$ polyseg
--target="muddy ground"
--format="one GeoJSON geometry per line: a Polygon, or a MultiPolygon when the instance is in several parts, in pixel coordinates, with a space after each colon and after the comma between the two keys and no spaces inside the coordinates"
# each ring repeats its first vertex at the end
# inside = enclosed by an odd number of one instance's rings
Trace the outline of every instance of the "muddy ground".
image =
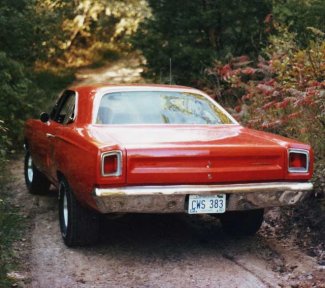
{"type": "Polygon", "coordinates": [[[286,235],[286,230],[276,228],[280,209],[274,209],[267,212],[266,221],[256,236],[243,239],[237,239],[226,235],[222,230],[219,222],[208,216],[170,215],[130,215],[120,218],[103,220],[100,243],[94,247],[70,249],[64,246],[59,231],[56,190],[52,190],[50,194],[45,196],[35,196],[28,194],[24,184],[22,159],[11,161],[11,170],[17,175],[10,186],[11,202],[18,207],[26,219],[27,233],[15,246],[17,257],[21,262],[20,269],[11,274],[18,280],[17,287],[167,287],[325,287],[325,267],[316,256],[311,257],[295,243],[290,234],[286,235]]]}

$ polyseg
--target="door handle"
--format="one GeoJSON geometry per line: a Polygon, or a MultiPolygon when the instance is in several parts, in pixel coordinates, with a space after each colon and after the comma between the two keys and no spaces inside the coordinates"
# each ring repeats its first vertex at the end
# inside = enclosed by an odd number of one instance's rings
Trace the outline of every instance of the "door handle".
{"type": "Polygon", "coordinates": [[[55,138],[55,135],[48,133],[46,133],[46,137],[49,138],[55,138]]]}

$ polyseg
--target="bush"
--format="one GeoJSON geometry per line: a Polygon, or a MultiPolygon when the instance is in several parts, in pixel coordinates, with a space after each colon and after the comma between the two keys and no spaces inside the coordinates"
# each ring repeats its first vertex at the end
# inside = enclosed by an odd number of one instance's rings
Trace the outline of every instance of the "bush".
{"type": "Polygon", "coordinates": [[[312,29],[311,33],[317,33],[317,40],[310,42],[307,48],[300,50],[295,40],[295,34],[290,32],[284,26],[278,26],[277,29],[280,33],[276,36],[270,36],[270,44],[265,51],[269,57],[268,61],[261,57],[256,65],[249,61],[248,57],[242,57],[236,58],[226,65],[216,64],[207,71],[210,77],[214,77],[216,83],[221,84],[208,87],[221,93],[220,100],[227,103],[232,111],[234,116],[240,121],[251,127],[281,134],[285,136],[292,137],[311,144],[315,150],[316,159],[325,158],[325,143],[324,139],[325,131],[325,46],[324,35],[320,30],[312,29]]]}
{"type": "Polygon", "coordinates": [[[6,168],[7,160],[7,155],[6,151],[7,147],[7,129],[3,126],[3,122],[0,120],[0,228],[1,226],[0,233],[0,287],[12,287],[12,281],[7,277],[7,273],[14,268],[14,264],[12,248],[12,243],[17,239],[21,232],[22,224],[22,220],[20,216],[13,209],[8,203],[7,198],[5,194],[5,187],[10,177],[10,174],[6,168]]]}
{"type": "Polygon", "coordinates": [[[3,121],[0,120],[0,183],[3,183],[5,176],[5,167],[7,151],[7,134],[6,136],[7,131],[3,124],[3,121]]]}
{"type": "Polygon", "coordinates": [[[22,218],[6,202],[2,198],[0,193],[0,228],[1,226],[0,235],[0,287],[12,287],[12,280],[8,278],[7,273],[14,269],[15,265],[13,258],[14,254],[11,248],[13,242],[18,239],[21,233],[22,225],[22,218]]]}
{"type": "Polygon", "coordinates": [[[36,107],[38,110],[43,101],[42,96],[42,91],[36,87],[28,77],[25,69],[23,65],[7,57],[6,53],[0,51],[0,87],[1,91],[0,98],[0,115],[2,123],[7,129],[6,136],[2,135],[1,138],[1,145],[9,148],[13,148],[22,142],[22,128],[25,120],[34,114],[36,107]]]}

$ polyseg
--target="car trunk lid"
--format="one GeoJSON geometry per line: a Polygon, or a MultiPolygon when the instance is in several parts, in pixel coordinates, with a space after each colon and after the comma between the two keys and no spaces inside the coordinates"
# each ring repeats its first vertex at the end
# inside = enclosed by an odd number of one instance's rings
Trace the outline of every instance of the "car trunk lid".
{"type": "Polygon", "coordinates": [[[271,181],[279,180],[284,178],[284,170],[286,150],[273,139],[269,139],[242,127],[238,125],[206,126],[199,125],[195,126],[138,126],[128,126],[110,127],[98,130],[96,134],[98,139],[105,143],[105,138],[114,139],[126,150],[127,183],[131,185],[139,185],[143,184],[150,185],[218,183],[225,183],[271,181]]]}

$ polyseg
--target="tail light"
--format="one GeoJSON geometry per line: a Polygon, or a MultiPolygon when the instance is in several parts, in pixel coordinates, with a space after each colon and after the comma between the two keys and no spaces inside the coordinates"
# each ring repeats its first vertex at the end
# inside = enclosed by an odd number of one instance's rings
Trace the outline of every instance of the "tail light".
{"type": "Polygon", "coordinates": [[[101,157],[101,172],[102,176],[120,176],[122,172],[122,152],[120,151],[110,151],[112,152],[103,153],[101,157]]]}
{"type": "Polygon", "coordinates": [[[308,172],[309,166],[309,155],[308,151],[304,150],[296,149],[290,149],[289,152],[288,171],[292,173],[299,173],[308,172]]]}

